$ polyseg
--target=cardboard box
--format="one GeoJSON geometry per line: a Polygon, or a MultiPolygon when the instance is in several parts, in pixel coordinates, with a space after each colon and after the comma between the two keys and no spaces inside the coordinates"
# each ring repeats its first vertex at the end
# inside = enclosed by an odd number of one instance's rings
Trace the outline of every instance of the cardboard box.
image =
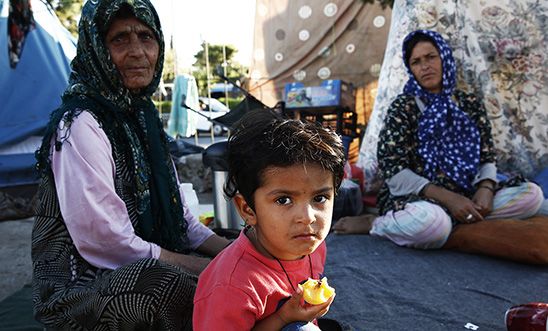
{"type": "Polygon", "coordinates": [[[285,103],[286,108],[303,108],[326,107],[347,107],[354,111],[354,98],[352,86],[340,80],[324,80],[320,86],[313,86],[305,87],[304,84],[299,82],[289,83],[285,85],[285,103]]]}

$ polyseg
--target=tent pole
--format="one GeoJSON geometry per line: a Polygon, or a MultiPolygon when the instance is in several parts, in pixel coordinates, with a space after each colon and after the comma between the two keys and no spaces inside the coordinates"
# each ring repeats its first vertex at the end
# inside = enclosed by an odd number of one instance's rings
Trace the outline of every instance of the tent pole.
{"type": "MultiPolygon", "coordinates": [[[[208,102],[207,106],[209,111],[209,116],[211,120],[212,117],[211,97],[210,82],[210,75],[209,54],[209,45],[207,41],[205,43],[205,50],[206,70],[207,92],[208,98],[208,102]]],[[[210,131],[211,142],[214,143],[214,135],[213,126],[214,124],[212,122],[211,126],[210,131]]]]}
{"type": "MultiPolygon", "coordinates": [[[[227,68],[226,49],[226,45],[223,45],[223,74],[226,78],[227,74],[227,68]]],[[[225,105],[228,109],[229,104],[228,101],[228,90],[227,83],[229,83],[225,80],[224,79],[225,98],[225,105]]]]}

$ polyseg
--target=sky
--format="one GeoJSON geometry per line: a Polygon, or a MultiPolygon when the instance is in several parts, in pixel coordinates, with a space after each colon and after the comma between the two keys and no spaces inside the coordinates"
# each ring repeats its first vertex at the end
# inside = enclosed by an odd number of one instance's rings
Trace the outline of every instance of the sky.
{"type": "Polygon", "coordinates": [[[152,0],[159,14],[166,42],[166,48],[169,44],[170,36],[173,35],[174,47],[177,53],[178,67],[189,68],[194,61],[194,56],[201,48],[202,41],[206,41],[211,44],[222,44],[233,45],[238,51],[235,56],[235,60],[246,66],[250,65],[253,42],[253,37],[255,10],[255,0],[152,0]]]}

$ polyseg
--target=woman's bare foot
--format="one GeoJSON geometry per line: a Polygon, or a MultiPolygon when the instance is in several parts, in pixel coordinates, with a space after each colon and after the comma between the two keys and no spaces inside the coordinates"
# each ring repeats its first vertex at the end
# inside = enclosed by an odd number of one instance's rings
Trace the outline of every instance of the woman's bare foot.
{"type": "Polygon", "coordinates": [[[365,215],[353,216],[349,216],[340,218],[333,226],[333,231],[338,234],[369,234],[374,220],[378,216],[371,214],[363,214],[365,215]]]}

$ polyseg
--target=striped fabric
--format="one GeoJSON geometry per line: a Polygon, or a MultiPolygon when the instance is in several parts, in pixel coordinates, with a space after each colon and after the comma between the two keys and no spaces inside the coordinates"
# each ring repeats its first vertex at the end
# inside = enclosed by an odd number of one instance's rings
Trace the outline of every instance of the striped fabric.
{"type": "Polygon", "coordinates": [[[521,219],[530,217],[536,214],[539,210],[543,202],[543,193],[540,187],[533,183],[528,182],[519,186],[507,187],[497,191],[494,201],[493,212],[485,218],[490,219],[515,218],[521,219]]]}
{"type": "Polygon", "coordinates": [[[370,234],[386,238],[401,246],[423,249],[434,249],[442,247],[446,241],[452,229],[452,224],[451,219],[444,209],[433,203],[425,201],[415,201],[417,202],[408,203],[403,210],[386,212],[388,213],[375,219],[370,234]]]}
{"type": "MultiPolygon", "coordinates": [[[[404,209],[396,211],[389,211],[385,215],[375,218],[370,234],[386,238],[401,246],[423,249],[434,249],[442,247],[447,240],[452,228],[451,218],[443,208],[434,203],[426,201],[417,201],[406,204],[404,209]]],[[[539,186],[533,183],[527,182],[517,186],[505,187],[499,190],[494,197],[493,210],[486,218],[487,220],[514,219],[523,219],[536,215],[544,201],[543,194],[539,186]]]]}

